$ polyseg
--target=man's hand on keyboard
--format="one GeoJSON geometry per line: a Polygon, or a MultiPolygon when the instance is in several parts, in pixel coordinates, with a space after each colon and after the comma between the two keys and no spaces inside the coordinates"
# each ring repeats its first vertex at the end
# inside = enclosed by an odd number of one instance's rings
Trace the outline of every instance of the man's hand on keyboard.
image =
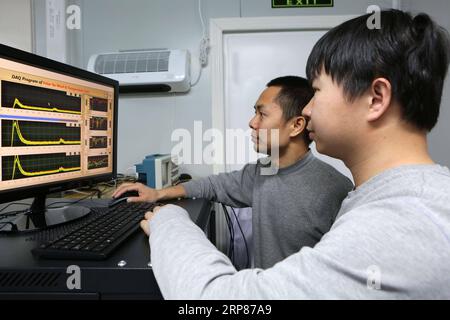
{"type": "Polygon", "coordinates": [[[148,223],[154,216],[162,207],[157,206],[152,210],[154,211],[150,211],[145,214],[145,220],[140,221],[140,225],[143,230],[146,234],[148,236],[150,235],[150,231],[149,228],[148,223]]]}
{"type": "Polygon", "coordinates": [[[153,189],[146,186],[140,183],[135,183],[133,184],[123,184],[119,186],[112,196],[114,198],[118,198],[126,192],[131,191],[137,191],[140,195],[137,197],[130,197],[127,202],[156,202],[160,199],[160,195],[158,190],[153,189]]]}

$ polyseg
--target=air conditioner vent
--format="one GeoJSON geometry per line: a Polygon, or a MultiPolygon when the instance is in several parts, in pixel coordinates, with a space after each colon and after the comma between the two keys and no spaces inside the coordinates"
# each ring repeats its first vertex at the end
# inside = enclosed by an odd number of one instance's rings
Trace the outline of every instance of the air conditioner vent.
{"type": "Polygon", "coordinates": [[[170,51],[158,51],[160,52],[132,53],[102,54],[99,55],[95,63],[95,72],[102,74],[136,73],[151,72],[167,72],[169,69],[169,65],[170,51]]]}
{"type": "Polygon", "coordinates": [[[186,92],[190,90],[190,55],[187,50],[175,49],[144,49],[142,50],[124,51],[96,54],[90,57],[87,68],[88,70],[119,81],[120,93],[168,92],[166,93],[179,92],[186,92]]]}

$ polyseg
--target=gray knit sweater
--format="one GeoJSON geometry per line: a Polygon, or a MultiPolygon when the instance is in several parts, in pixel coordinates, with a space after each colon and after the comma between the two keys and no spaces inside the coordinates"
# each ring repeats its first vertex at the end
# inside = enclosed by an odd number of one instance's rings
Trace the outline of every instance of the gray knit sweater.
{"type": "Polygon", "coordinates": [[[304,247],[313,247],[331,227],[341,206],[342,201],[353,187],[351,181],[329,165],[318,159],[310,151],[303,159],[289,167],[281,169],[274,175],[261,175],[262,166],[260,163],[247,165],[240,171],[212,176],[184,184],[188,197],[207,198],[237,208],[252,207],[253,246],[255,267],[268,268],[304,247]]]}

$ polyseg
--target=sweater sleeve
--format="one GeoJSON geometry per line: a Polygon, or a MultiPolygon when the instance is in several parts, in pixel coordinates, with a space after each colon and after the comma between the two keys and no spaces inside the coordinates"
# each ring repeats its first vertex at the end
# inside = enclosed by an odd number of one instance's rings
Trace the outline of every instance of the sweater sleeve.
{"type": "Polygon", "coordinates": [[[329,249],[321,250],[306,248],[288,258],[269,269],[265,270],[257,269],[237,271],[227,257],[215,248],[213,244],[207,239],[202,230],[193,223],[184,209],[172,205],[162,208],[149,224],[151,232],[150,239],[152,267],[164,299],[287,299],[340,298],[345,297],[347,291],[351,291],[355,294],[365,288],[365,274],[358,271],[355,280],[353,272],[347,273],[352,269],[344,267],[344,261],[339,261],[332,258],[325,253],[329,249]]]}
{"type": "Polygon", "coordinates": [[[257,167],[253,164],[247,164],[242,170],[229,173],[225,173],[217,175],[213,175],[205,178],[192,181],[182,184],[186,191],[187,197],[192,198],[192,197],[209,199],[209,200],[222,203],[226,205],[238,208],[252,207],[252,196],[257,167]]]}
{"type": "MultiPolygon", "coordinates": [[[[164,298],[169,299],[379,299],[432,297],[433,291],[437,292],[443,288],[432,289],[427,283],[410,280],[423,278],[425,274],[431,277],[440,270],[431,269],[427,261],[436,259],[432,249],[427,247],[422,248],[413,241],[413,234],[428,228],[427,233],[433,235],[434,239],[428,239],[433,243],[443,243],[443,239],[426,220],[421,219],[413,224],[405,227],[405,219],[394,215],[390,210],[384,211],[374,208],[366,208],[358,212],[349,212],[337,222],[331,231],[313,248],[306,247],[267,270],[256,269],[237,271],[227,257],[216,249],[208,240],[201,229],[192,222],[184,209],[171,205],[163,208],[149,223],[151,233],[150,237],[151,257],[154,273],[164,298]],[[405,246],[408,241],[413,242],[405,246]]],[[[441,281],[432,284],[438,287],[441,281]]]]}

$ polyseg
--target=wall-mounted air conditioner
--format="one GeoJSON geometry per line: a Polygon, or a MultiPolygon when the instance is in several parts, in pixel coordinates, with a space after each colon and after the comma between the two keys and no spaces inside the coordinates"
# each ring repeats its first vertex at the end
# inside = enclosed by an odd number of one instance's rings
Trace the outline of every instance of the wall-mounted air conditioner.
{"type": "Polygon", "coordinates": [[[190,88],[190,56],[188,50],[150,49],[144,50],[122,51],[114,53],[104,53],[91,56],[88,65],[88,70],[119,81],[120,87],[120,93],[157,92],[187,92],[190,88]]]}

